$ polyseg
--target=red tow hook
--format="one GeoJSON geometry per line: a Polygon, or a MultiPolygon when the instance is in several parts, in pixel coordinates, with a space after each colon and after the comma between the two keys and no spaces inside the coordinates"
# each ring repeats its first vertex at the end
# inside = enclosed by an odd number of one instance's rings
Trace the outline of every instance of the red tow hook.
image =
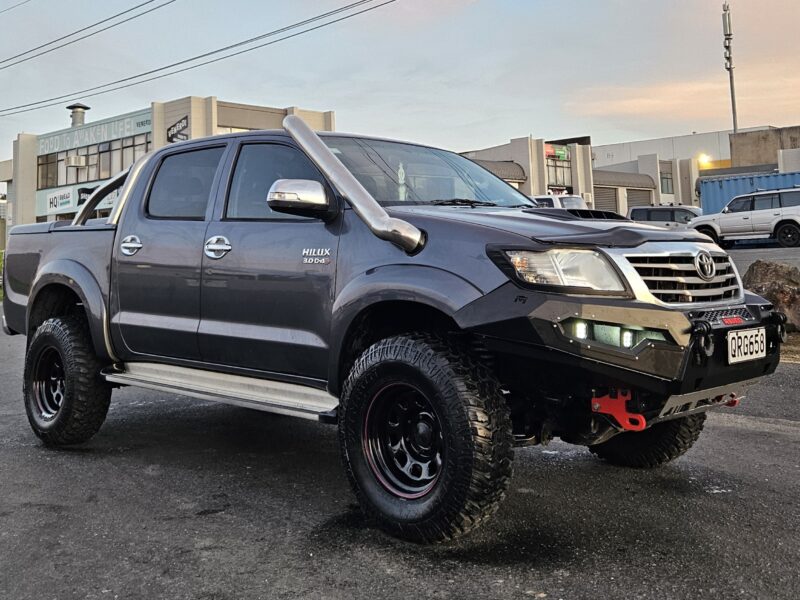
{"type": "Polygon", "coordinates": [[[626,402],[630,400],[632,396],[630,390],[625,391],[619,390],[611,390],[607,395],[598,397],[594,395],[591,400],[591,410],[596,413],[607,414],[613,417],[624,431],[643,431],[646,427],[646,421],[643,415],[635,413],[628,412],[626,406],[626,402]]]}
{"type": "Polygon", "coordinates": [[[725,402],[725,406],[730,407],[737,407],[740,403],[743,398],[743,397],[738,396],[734,393],[730,393],[730,398],[729,400],[725,402]]]}

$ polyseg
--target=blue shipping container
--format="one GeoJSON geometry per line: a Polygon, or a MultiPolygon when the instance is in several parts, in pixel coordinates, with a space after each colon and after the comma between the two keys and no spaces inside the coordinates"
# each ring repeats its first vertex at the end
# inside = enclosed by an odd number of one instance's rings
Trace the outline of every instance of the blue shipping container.
{"type": "Polygon", "coordinates": [[[721,211],[728,203],[732,199],[736,196],[762,190],[769,190],[795,187],[800,185],[800,172],[792,172],[790,173],[774,173],[706,179],[700,180],[700,194],[701,204],[704,214],[716,213],[721,211]]]}

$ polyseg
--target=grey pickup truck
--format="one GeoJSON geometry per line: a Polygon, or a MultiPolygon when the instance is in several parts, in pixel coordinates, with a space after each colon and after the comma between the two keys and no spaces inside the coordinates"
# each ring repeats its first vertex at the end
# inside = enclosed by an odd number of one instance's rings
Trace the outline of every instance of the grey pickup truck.
{"type": "Polygon", "coordinates": [[[709,409],[736,405],[744,386],[776,370],[786,319],[762,298],[746,292],[728,255],[694,230],[670,232],[595,210],[537,209],[531,200],[474,163],[454,153],[420,145],[337,133],[317,134],[292,115],[281,130],[249,132],[178,143],[151,153],[95,192],[73,221],[22,225],[11,229],[5,260],[4,330],[27,336],[23,395],[30,426],[45,444],[57,446],[87,442],[103,424],[115,386],[136,386],[337,424],[343,465],[360,504],[369,519],[395,536],[421,542],[448,540],[475,528],[497,509],[510,480],[514,446],[546,444],[554,438],[585,446],[604,461],[630,467],[657,467],[685,453],[699,436],[709,409]],[[111,194],[118,195],[110,217],[94,220],[95,207],[111,194]]]}

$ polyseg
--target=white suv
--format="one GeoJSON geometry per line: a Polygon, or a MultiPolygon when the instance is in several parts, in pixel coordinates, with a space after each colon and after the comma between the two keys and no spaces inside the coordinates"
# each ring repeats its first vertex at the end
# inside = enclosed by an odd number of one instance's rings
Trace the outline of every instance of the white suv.
{"type": "Polygon", "coordinates": [[[736,240],[775,238],[783,247],[795,247],[800,245],[800,188],[787,189],[758,192],[735,197],[721,212],[698,217],[689,222],[691,227],[707,235],[721,245],[730,245],[736,240]]]}

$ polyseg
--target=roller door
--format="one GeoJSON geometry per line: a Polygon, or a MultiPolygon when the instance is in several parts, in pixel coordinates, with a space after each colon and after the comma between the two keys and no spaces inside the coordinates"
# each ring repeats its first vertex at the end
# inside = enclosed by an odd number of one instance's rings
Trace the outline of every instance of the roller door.
{"type": "Polygon", "coordinates": [[[594,209],[614,212],[618,212],[617,188],[609,187],[600,187],[594,186],[594,209]]]}
{"type": "Polygon", "coordinates": [[[634,189],[628,188],[627,193],[627,200],[628,208],[646,206],[650,206],[652,203],[652,191],[645,189],[634,189]]]}

